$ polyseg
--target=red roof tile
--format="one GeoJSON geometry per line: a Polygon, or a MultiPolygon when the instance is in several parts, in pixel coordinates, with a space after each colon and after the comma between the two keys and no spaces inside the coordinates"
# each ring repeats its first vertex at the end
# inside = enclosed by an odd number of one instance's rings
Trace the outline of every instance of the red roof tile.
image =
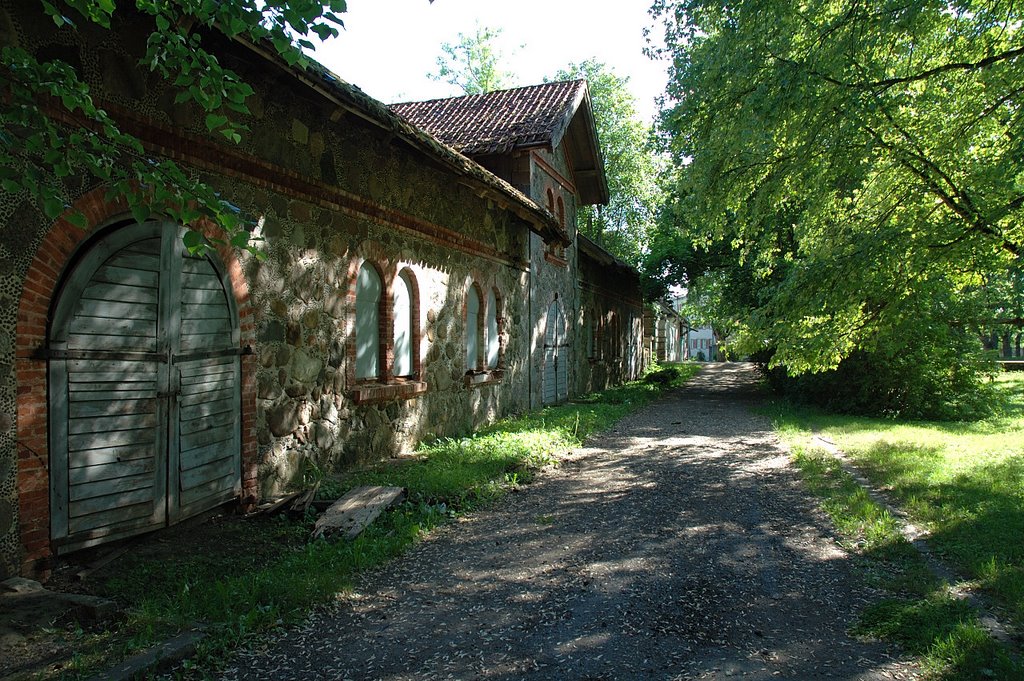
{"type": "Polygon", "coordinates": [[[508,152],[516,148],[558,144],[576,110],[586,93],[586,83],[583,79],[534,85],[483,94],[419,102],[398,103],[388,106],[392,111],[465,155],[480,155],[508,152]]]}

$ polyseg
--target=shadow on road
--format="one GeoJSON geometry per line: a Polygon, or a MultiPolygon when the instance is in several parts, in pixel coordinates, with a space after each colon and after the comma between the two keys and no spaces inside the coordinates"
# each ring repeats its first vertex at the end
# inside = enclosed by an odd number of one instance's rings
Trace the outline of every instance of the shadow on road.
{"type": "Polygon", "coordinates": [[[501,505],[445,528],[399,561],[368,577],[355,597],[240,662],[228,678],[363,678],[598,679],[671,678],[830,679],[911,678],[911,670],[891,659],[885,646],[853,640],[844,633],[867,594],[852,572],[850,557],[837,548],[819,512],[804,493],[765,420],[748,409],[762,394],[749,364],[710,365],[687,386],[626,419],[590,444],[583,458],[569,462],[501,505]]]}

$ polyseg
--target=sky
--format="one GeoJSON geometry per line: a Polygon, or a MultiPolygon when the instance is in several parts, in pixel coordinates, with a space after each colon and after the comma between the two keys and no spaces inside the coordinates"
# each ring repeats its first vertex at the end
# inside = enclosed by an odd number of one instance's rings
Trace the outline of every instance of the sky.
{"type": "MultiPolygon", "coordinates": [[[[457,43],[459,33],[474,34],[477,22],[484,27],[503,29],[498,44],[504,56],[503,69],[517,77],[515,85],[537,84],[571,64],[594,58],[607,64],[616,75],[629,78],[629,88],[637,99],[637,110],[646,122],[652,122],[656,109],[654,98],[666,89],[666,63],[653,61],[642,53],[646,43],[644,28],[655,25],[647,12],[651,0],[620,0],[615,3],[602,3],[591,0],[433,0],[348,0],[348,10],[342,17],[346,28],[339,36],[318,47],[313,57],[344,79],[384,103],[425,100],[463,94],[457,87],[429,79],[426,74],[436,72],[442,42],[457,43]]],[[[651,36],[661,36],[656,29],[651,36]]]]}

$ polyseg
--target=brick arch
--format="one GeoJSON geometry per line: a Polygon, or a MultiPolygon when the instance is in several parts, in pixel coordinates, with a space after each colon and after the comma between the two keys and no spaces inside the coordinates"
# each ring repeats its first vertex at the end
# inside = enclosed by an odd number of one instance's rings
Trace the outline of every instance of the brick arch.
{"type": "Polygon", "coordinates": [[[414,398],[426,392],[428,386],[423,382],[420,348],[422,333],[419,314],[420,300],[420,285],[416,267],[393,256],[378,242],[368,240],[361,243],[353,252],[349,262],[345,290],[346,299],[344,328],[347,360],[345,369],[346,389],[356,404],[367,404],[414,398]],[[355,380],[356,355],[355,314],[358,273],[364,263],[369,263],[381,278],[382,288],[378,316],[380,347],[380,375],[375,379],[355,380]],[[413,345],[414,375],[410,381],[393,376],[394,351],[393,340],[394,309],[392,304],[395,280],[401,272],[408,272],[411,288],[413,315],[413,345]]]}
{"type": "MultiPolygon", "coordinates": [[[[19,530],[23,553],[22,572],[47,577],[51,553],[50,536],[47,364],[40,352],[46,345],[50,315],[62,275],[78,253],[93,237],[97,231],[121,217],[130,218],[128,202],[121,196],[108,200],[108,187],[98,187],[80,197],[50,228],[44,236],[24,277],[16,324],[15,356],[17,389],[17,478],[19,505],[19,530]],[[85,217],[86,228],[75,227],[66,217],[78,211],[85,217]]],[[[242,414],[241,447],[243,496],[254,496],[256,492],[255,356],[242,355],[242,414]]],[[[236,253],[226,244],[216,248],[231,286],[238,312],[241,344],[250,348],[256,337],[248,285],[236,253]]],[[[214,237],[218,232],[210,222],[196,226],[214,237]]]]}

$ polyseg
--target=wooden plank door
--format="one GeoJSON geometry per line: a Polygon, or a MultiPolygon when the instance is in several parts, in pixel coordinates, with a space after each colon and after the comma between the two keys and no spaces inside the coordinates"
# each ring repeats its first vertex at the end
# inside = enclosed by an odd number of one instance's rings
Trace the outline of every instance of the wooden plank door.
{"type": "Polygon", "coordinates": [[[172,225],[149,223],[129,226],[99,237],[80,257],[59,291],[49,341],[51,538],[60,553],[148,531],[219,503],[238,490],[240,478],[238,319],[231,296],[212,259],[186,258],[178,229],[172,225]]]}
{"type": "Polygon", "coordinates": [[[166,403],[159,396],[167,391],[168,375],[159,319],[162,290],[161,259],[162,242],[157,228],[136,226],[103,240],[83,256],[61,289],[51,328],[50,403],[51,503],[52,537],[59,550],[70,550],[146,531],[166,522],[166,403]]]}
{"type": "Polygon", "coordinates": [[[173,404],[171,451],[177,458],[171,462],[170,509],[171,522],[205,510],[235,496],[240,490],[240,360],[238,354],[239,334],[234,303],[223,277],[212,258],[191,256],[184,252],[178,239],[177,267],[180,273],[180,285],[175,289],[180,317],[172,358],[175,400],[173,404]]]}
{"type": "Polygon", "coordinates": [[[565,365],[566,347],[565,342],[564,321],[558,301],[553,301],[548,309],[545,331],[544,346],[544,374],[542,399],[544,404],[553,404],[567,399],[567,373],[565,365]]]}

